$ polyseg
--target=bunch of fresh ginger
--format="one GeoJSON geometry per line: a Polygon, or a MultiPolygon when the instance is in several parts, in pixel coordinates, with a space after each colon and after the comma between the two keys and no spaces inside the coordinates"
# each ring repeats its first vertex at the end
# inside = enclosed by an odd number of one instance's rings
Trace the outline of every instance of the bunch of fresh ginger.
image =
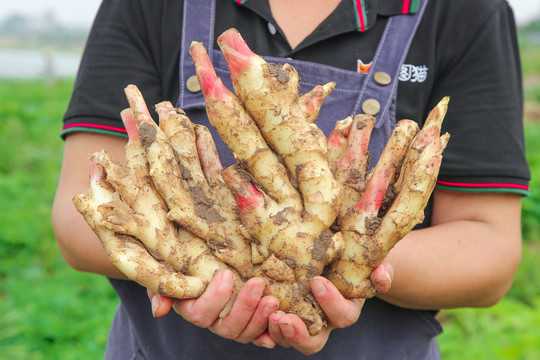
{"type": "Polygon", "coordinates": [[[249,278],[259,276],[266,280],[265,293],[278,297],[281,311],[296,314],[304,320],[311,334],[317,334],[324,325],[324,315],[310,291],[309,280],[324,273],[347,298],[370,297],[376,294],[369,275],[384,259],[393,246],[423,219],[423,211],[434,187],[448,135],[439,136],[448,101],[447,97],[431,112],[422,130],[413,121],[405,120],[398,122],[376,166],[369,172],[368,142],[376,119],[364,114],[338,121],[328,140],[314,123],[323,100],[333,89],[334,83],[316,87],[307,94],[299,95],[299,75],[291,65],[269,64],[250,50],[237,31],[231,29],[220,35],[218,42],[228,63],[236,95],[226,88],[217,76],[202,43],[193,43],[190,50],[205,99],[207,113],[211,123],[234,154],[238,164],[223,170],[213,141],[207,128],[192,123],[182,111],[165,102],[156,105],[159,127],[152,119],[142,96],[133,84],[124,89],[130,105],[121,115],[129,136],[125,167],[114,161],[103,151],[90,155],[90,190],[74,197],[74,204],[100,239],[112,262],[129,278],[161,295],[182,299],[199,297],[215,273],[228,267],[235,273],[234,293],[221,315],[226,315],[238,291],[249,278]]]}

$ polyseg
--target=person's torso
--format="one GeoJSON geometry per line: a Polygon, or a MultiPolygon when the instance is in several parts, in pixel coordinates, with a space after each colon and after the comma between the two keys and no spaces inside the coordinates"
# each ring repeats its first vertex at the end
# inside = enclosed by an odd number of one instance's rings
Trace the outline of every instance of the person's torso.
{"type": "MultiPolygon", "coordinates": [[[[389,20],[368,72],[361,73],[307,61],[265,56],[266,61],[277,63],[288,62],[296,68],[301,77],[301,92],[305,93],[315,86],[331,81],[336,82],[336,88],[323,104],[317,124],[327,135],[333,129],[335,121],[362,112],[362,106],[366,100],[376,101],[381,107],[374,115],[377,119],[370,150],[373,158],[377,158],[396,121],[395,114],[397,80],[411,39],[419,19],[413,15],[389,20]],[[391,79],[390,83],[380,84],[374,78],[374,73],[385,72],[391,79]]],[[[198,328],[186,322],[174,313],[160,319],[153,319],[148,310],[149,304],[142,290],[132,283],[112,280],[112,283],[123,302],[117,313],[110,336],[107,358],[114,358],[122,347],[130,348],[135,358],[185,358],[224,359],[255,358],[260,359],[305,358],[294,349],[277,348],[272,350],[259,348],[250,344],[240,344],[217,337],[207,330],[198,328]]],[[[442,330],[431,312],[407,310],[388,304],[377,299],[371,299],[366,302],[361,319],[353,326],[335,331],[322,351],[309,358],[314,359],[403,359],[407,358],[428,359],[437,359],[439,355],[434,338],[442,330]]],[[[204,99],[201,92],[190,92],[186,84],[188,79],[196,74],[187,50],[191,41],[202,41],[212,47],[214,36],[213,0],[203,1],[188,1],[184,11],[182,39],[183,43],[179,64],[179,94],[176,106],[183,109],[193,121],[207,126],[212,129],[205,116],[204,99]]],[[[219,50],[209,49],[212,62],[218,75],[232,91],[226,62],[219,50]]],[[[236,161],[215,132],[214,136],[224,167],[236,161]]]]}

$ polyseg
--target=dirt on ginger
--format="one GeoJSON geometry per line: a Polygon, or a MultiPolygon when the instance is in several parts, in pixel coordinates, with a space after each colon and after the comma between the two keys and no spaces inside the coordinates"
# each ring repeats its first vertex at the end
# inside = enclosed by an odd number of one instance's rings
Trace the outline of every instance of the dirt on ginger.
{"type": "Polygon", "coordinates": [[[440,136],[441,124],[447,109],[447,97],[431,112],[422,130],[411,120],[398,122],[376,166],[369,172],[368,144],[375,121],[370,115],[359,115],[338,121],[328,140],[316,125],[316,119],[323,102],[337,84],[331,83],[317,86],[306,94],[299,94],[299,75],[292,66],[267,63],[263,58],[252,52],[236,30],[230,29],[217,38],[229,67],[235,93],[226,88],[217,75],[202,43],[193,42],[190,51],[205,99],[208,118],[236,158],[237,164],[223,170],[213,141],[207,128],[192,123],[182,110],[165,101],[155,106],[159,119],[159,127],[152,119],[142,95],[134,84],[124,90],[130,105],[121,115],[129,136],[125,166],[110,159],[105,151],[89,156],[91,184],[88,193],[75,195],[74,204],[100,239],[112,262],[129,278],[162,295],[181,299],[199,297],[215,273],[228,267],[235,275],[233,295],[220,316],[226,316],[241,286],[250,278],[258,276],[266,280],[265,294],[277,297],[282,311],[302,317],[311,335],[318,334],[325,325],[325,316],[310,290],[310,281],[314,276],[325,274],[346,298],[373,297],[376,291],[369,278],[372,270],[382,262],[392,247],[423,219],[423,211],[432,193],[448,135],[440,136]]]}

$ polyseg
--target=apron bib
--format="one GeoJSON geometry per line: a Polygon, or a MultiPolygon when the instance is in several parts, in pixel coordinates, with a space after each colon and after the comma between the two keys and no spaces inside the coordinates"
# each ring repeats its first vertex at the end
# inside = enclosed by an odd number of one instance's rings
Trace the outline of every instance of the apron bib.
{"type": "MultiPolygon", "coordinates": [[[[396,122],[396,98],[399,73],[408,51],[411,42],[428,0],[422,2],[416,15],[396,16],[389,18],[368,73],[359,73],[321,64],[292,59],[264,56],[266,62],[282,64],[287,63],[296,68],[300,76],[300,93],[306,93],[316,86],[332,81],[336,82],[336,87],[324,101],[316,125],[328,136],[337,121],[362,112],[362,105],[367,101],[377,101],[381,109],[375,116],[377,121],[371,137],[369,148],[372,167],[376,163],[396,122]],[[390,76],[391,82],[386,85],[380,85],[375,80],[375,73],[384,72],[390,76]]],[[[195,75],[195,68],[189,53],[189,47],[192,41],[202,42],[206,48],[217,74],[228,89],[234,92],[225,58],[219,50],[212,49],[214,41],[214,28],[215,0],[185,1],[182,43],[179,65],[180,92],[175,106],[183,109],[194,123],[207,126],[211,131],[224,167],[230,166],[236,162],[232,154],[208,121],[204,107],[206,102],[201,91],[193,93],[189,91],[186,85],[189,78],[195,75]]]]}

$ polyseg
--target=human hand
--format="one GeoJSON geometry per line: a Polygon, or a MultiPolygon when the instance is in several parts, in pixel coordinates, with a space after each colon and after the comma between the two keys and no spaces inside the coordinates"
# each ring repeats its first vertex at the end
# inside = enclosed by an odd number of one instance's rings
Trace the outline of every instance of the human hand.
{"type": "MultiPolygon", "coordinates": [[[[365,299],[355,299],[349,300],[344,298],[329,280],[317,275],[311,282],[312,291],[318,302],[326,314],[328,324],[317,336],[311,336],[302,320],[294,314],[286,314],[281,311],[277,311],[270,315],[268,325],[268,334],[263,334],[252,343],[261,346],[257,341],[267,336],[278,345],[285,347],[293,347],[304,355],[314,354],[324,347],[332,330],[336,328],[345,328],[355,323],[359,318],[365,299]]],[[[379,267],[375,268],[371,275],[371,280],[378,292],[385,292],[389,290],[393,276],[393,269],[388,262],[384,262],[379,267]]]]}
{"type": "Polygon", "coordinates": [[[200,327],[207,328],[214,333],[224,338],[233,340],[242,343],[248,343],[252,341],[260,346],[269,347],[275,346],[275,342],[264,333],[267,327],[269,317],[279,306],[278,300],[272,296],[263,296],[265,284],[262,278],[253,278],[247,281],[238,294],[228,315],[223,318],[218,317],[231,296],[233,285],[233,275],[231,271],[226,270],[218,273],[209,284],[205,292],[197,299],[178,300],[165,297],[148,291],[149,297],[152,303],[152,310],[155,317],[165,316],[172,308],[186,320],[200,327]]]}

